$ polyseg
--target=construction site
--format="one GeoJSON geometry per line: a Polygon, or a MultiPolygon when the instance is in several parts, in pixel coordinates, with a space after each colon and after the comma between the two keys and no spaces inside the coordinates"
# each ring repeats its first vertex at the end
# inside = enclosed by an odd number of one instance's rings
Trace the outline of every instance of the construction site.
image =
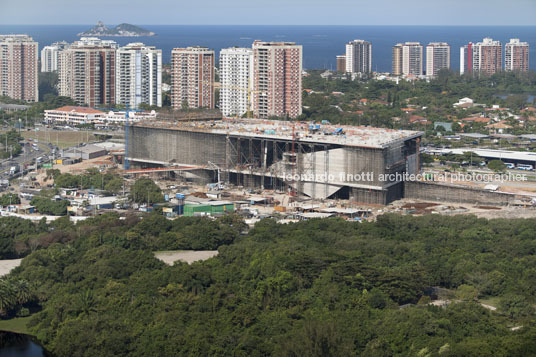
{"type": "Polygon", "coordinates": [[[320,124],[305,122],[276,121],[253,119],[168,120],[139,122],[127,128],[127,159],[131,167],[139,170],[152,169],[170,172],[192,182],[229,184],[250,189],[265,189],[288,194],[295,197],[321,200],[334,198],[369,204],[386,204],[404,197],[404,184],[398,175],[419,173],[420,169],[419,150],[423,132],[355,126],[337,126],[326,123],[320,124]]]}

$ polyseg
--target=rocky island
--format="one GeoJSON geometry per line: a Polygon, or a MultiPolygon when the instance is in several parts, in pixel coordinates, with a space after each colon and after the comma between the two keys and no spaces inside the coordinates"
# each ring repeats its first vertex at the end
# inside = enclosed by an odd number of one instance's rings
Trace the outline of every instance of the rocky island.
{"type": "Polygon", "coordinates": [[[103,22],[99,21],[97,25],[85,32],[79,33],[78,36],[90,36],[113,37],[133,37],[150,36],[154,36],[155,33],[134,25],[125,23],[120,24],[113,28],[107,27],[103,22]]]}

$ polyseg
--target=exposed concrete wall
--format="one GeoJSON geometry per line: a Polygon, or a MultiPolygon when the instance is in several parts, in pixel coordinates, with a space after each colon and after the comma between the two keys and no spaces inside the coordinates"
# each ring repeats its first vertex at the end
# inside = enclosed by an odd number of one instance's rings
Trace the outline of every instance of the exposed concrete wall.
{"type": "Polygon", "coordinates": [[[189,131],[182,131],[156,128],[140,127],[131,126],[129,132],[130,136],[129,141],[129,157],[134,158],[166,162],[173,162],[182,164],[205,165],[210,161],[218,165],[225,165],[225,136],[189,131]]]}
{"type": "Polygon", "coordinates": [[[441,183],[425,182],[412,182],[406,181],[404,184],[404,198],[427,200],[434,201],[440,201],[475,204],[496,205],[507,205],[515,200],[515,195],[506,193],[486,191],[481,189],[441,183]]]}
{"type": "MultiPolygon", "coordinates": [[[[220,133],[190,131],[185,128],[178,130],[162,127],[130,126],[129,131],[129,158],[155,162],[141,165],[155,165],[167,163],[206,165],[209,161],[223,169],[227,168],[236,173],[234,182],[249,187],[261,187],[263,182],[260,176],[272,173],[281,180],[283,174],[295,173],[299,175],[314,177],[327,173],[333,175],[334,179],[305,179],[295,184],[298,192],[316,198],[323,199],[342,189],[347,190],[340,195],[359,202],[375,204],[387,204],[402,197],[403,189],[402,183],[392,185],[379,179],[381,174],[406,171],[406,158],[412,146],[403,141],[396,142],[386,148],[361,147],[338,145],[334,147],[328,144],[318,144],[303,142],[296,143],[296,166],[289,165],[289,155],[283,154],[291,152],[292,143],[287,140],[267,140],[244,136],[230,136],[220,133]],[[363,188],[350,188],[351,184],[363,185],[363,188]],[[315,183],[310,180],[320,180],[315,183]]],[[[228,172],[223,170],[221,178],[225,181],[230,180],[228,172]]]]}

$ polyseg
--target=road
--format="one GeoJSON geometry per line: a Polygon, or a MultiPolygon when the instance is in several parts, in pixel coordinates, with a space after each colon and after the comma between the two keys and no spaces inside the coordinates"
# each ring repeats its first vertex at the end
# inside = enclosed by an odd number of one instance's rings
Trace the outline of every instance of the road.
{"type": "Polygon", "coordinates": [[[46,162],[50,153],[55,147],[51,144],[38,144],[37,150],[32,147],[32,143],[30,141],[24,140],[21,154],[11,159],[2,160],[0,163],[0,180],[10,179],[19,176],[17,175],[10,175],[9,171],[11,166],[18,164],[21,170],[25,169],[24,168],[25,164],[29,165],[33,163],[33,160],[41,156],[46,157],[46,162]]]}

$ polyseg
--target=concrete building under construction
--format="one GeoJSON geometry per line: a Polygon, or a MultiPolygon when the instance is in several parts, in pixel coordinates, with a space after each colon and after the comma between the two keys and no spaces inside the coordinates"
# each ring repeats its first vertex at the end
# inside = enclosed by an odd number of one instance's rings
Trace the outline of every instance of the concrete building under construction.
{"type": "Polygon", "coordinates": [[[145,168],[190,166],[189,176],[215,181],[220,181],[249,188],[261,188],[285,191],[298,196],[319,199],[333,198],[350,199],[357,202],[377,204],[385,204],[403,197],[404,186],[401,177],[403,173],[416,174],[420,169],[419,150],[422,132],[365,127],[251,119],[234,119],[228,120],[139,122],[129,127],[128,159],[133,167],[145,168]]]}

